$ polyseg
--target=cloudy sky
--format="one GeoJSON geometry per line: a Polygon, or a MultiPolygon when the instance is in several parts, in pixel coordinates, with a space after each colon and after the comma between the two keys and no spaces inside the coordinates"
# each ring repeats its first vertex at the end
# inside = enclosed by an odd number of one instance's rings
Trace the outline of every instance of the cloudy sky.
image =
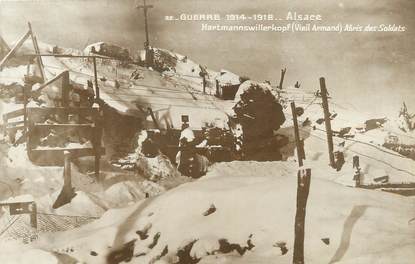
{"type": "MultiPolygon", "coordinates": [[[[414,91],[415,75],[415,0],[376,0],[336,1],[310,0],[306,1],[276,0],[146,0],[155,6],[149,12],[150,41],[152,45],[173,50],[189,57],[216,70],[224,68],[258,80],[270,80],[276,84],[282,67],[287,67],[286,84],[293,84],[298,80],[304,88],[317,89],[319,77],[324,76],[329,90],[337,99],[352,102],[363,111],[370,111],[382,115],[398,111],[403,99],[409,104],[415,104],[415,95],[414,91]],[[185,13],[247,14],[246,15],[270,13],[284,18],[289,11],[305,14],[320,14],[323,19],[319,25],[329,25],[344,23],[365,25],[392,24],[406,26],[406,32],[360,32],[350,33],[304,32],[288,33],[266,32],[211,32],[201,31],[202,22],[166,21],[164,16],[185,13]]],[[[102,40],[120,44],[133,50],[141,47],[144,40],[143,13],[134,9],[135,1],[131,0],[112,1],[108,0],[38,0],[34,1],[26,0],[15,1],[9,0],[0,0],[0,33],[8,42],[13,41],[26,31],[26,21],[31,21],[34,29],[40,40],[64,46],[82,48],[88,43],[102,40]]],[[[409,108],[415,110],[415,105],[409,108]]]]}

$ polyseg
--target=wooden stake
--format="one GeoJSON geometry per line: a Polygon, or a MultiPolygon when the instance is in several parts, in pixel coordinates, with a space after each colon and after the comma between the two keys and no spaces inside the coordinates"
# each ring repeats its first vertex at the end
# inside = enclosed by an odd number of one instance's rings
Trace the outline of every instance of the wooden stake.
{"type": "Polygon", "coordinates": [[[295,102],[291,102],[291,107],[293,119],[293,123],[294,129],[295,139],[297,150],[297,156],[299,167],[303,166],[303,158],[304,153],[303,144],[300,138],[298,124],[296,111],[295,102]]]}
{"type": "Polygon", "coordinates": [[[146,40],[145,44],[146,50],[148,46],[149,47],[150,44],[149,39],[148,23],[147,19],[148,19],[147,15],[148,9],[153,8],[153,5],[148,5],[146,4],[146,0],[143,0],[143,5],[141,5],[137,6],[137,9],[143,9],[144,15],[145,30],[146,40]]]}
{"type": "Polygon", "coordinates": [[[71,153],[68,151],[64,151],[64,185],[63,187],[64,191],[69,192],[67,193],[72,193],[71,173],[71,153]]]}
{"type": "Polygon", "coordinates": [[[279,89],[283,89],[283,83],[286,71],[286,68],[282,69],[281,70],[281,74],[280,81],[278,87],[279,89]]]}
{"type": "Polygon", "coordinates": [[[204,74],[203,76],[203,81],[202,79],[203,85],[203,94],[206,94],[206,78],[204,74]]]}
{"type": "Polygon", "coordinates": [[[96,99],[100,100],[100,93],[98,85],[97,69],[96,62],[96,58],[94,55],[93,60],[94,76],[95,85],[96,93],[96,99]]]}
{"type": "Polygon", "coordinates": [[[32,201],[31,206],[30,221],[31,227],[35,228],[36,230],[38,225],[37,220],[37,206],[35,202],[33,202],[32,201]]]}
{"type": "Polygon", "coordinates": [[[95,172],[95,176],[97,180],[100,180],[100,167],[101,149],[102,133],[103,135],[102,128],[102,123],[101,125],[102,119],[102,113],[101,110],[95,121],[95,125],[93,135],[93,144],[95,155],[95,162],[94,166],[95,172]]]}
{"type": "Polygon", "coordinates": [[[359,187],[361,184],[361,180],[360,182],[361,175],[360,170],[361,172],[359,161],[359,156],[355,155],[354,157],[353,155],[353,167],[355,170],[353,179],[355,182],[355,187],[359,187]]]}
{"type": "MultiPolygon", "coordinates": [[[[35,52],[38,55],[40,54],[40,51],[37,40],[33,32],[30,21],[28,24],[30,34],[35,52]]],[[[36,59],[40,72],[42,80],[42,82],[45,82],[46,80],[44,69],[43,61],[41,56],[38,56],[37,55],[36,59]]]]}
{"type": "Polygon", "coordinates": [[[151,107],[148,107],[148,112],[149,112],[152,119],[156,128],[156,129],[160,129],[160,127],[158,123],[156,118],[155,117],[154,112],[153,112],[151,107]]]}
{"type": "Polygon", "coordinates": [[[324,113],[325,125],[327,136],[328,147],[329,155],[330,166],[334,168],[335,167],[335,163],[333,149],[334,151],[333,142],[333,138],[330,119],[330,115],[327,96],[328,94],[325,83],[325,80],[322,76],[320,79],[320,87],[321,91],[322,103],[324,113]]]}
{"type": "Polygon", "coordinates": [[[304,242],[305,224],[306,208],[309,191],[311,178],[311,169],[304,170],[300,169],[297,175],[297,202],[296,206],[295,227],[294,251],[293,254],[293,264],[304,264],[304,242]]]}
{"type": "MultiPolygon", "coordinates": [[[[62,107],[64,108],[68,108],[69,106],[70,87],[69,71],[64,71],[62,74],[62,95],[61,93],[62,99],[62,107]]],[[[67,123],[68,121],[68,113],[64,113],[63,117],[62,118],[64,123],[67,123]]]]}

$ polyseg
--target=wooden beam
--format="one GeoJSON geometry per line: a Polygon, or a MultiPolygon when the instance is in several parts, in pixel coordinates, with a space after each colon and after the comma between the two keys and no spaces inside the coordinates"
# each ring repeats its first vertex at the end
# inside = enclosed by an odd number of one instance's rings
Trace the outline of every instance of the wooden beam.
{"type": "Polygon", "coordinates": [[[322,101],[322,104],[324,115],[326,132],[327,136],[328,149],[329,153],[329,158],[330,166],[334,168],[335,166],[334,154],[333,137],[333,133],[331,127],[330,115],[328,101],[327,97],[328,93],[326,87],[325,80],[322,76],[320,79],[320,85],[322,101]]]}
{"type": "Polygon", "coordinates": [[[281,74],[280,81],[278,87],[279,89],[283,89],[283,83],[286,71],[286,68],[282,69],[281,70],[281,74]]]}
{"type": "MultiPolygon", "coordinates": [[[[37,58],[38,66],[40,70],[40,72],[43,82],[47,81],[46,80],[45,72],[44,67],[43,61],[41,56],[38,56],[37,58]]],[[[32,38],[34,46],[36,53],[36,54],[40,54],[39,46],[38,45],[37,38],[34,36],[32,36],[32,38]]]]}
{"type": "Polygon", "coordinates": [[[0,64],[0,71],[4,65],[16,52],[23,44],[31,34],[30,30],[28,30],[28,32],[20,38],[16,44],[14,46],[8,53],[1,61],[0,64]]]}
{"type": "Polygon", "coordinates": [[[25,115],[24,114],[24,109],[22,109],[24,108],[20,109],[10,112],[3,114],[3,120],[7,120],[21,116],[25,115]]]}
{"type": "Polygon", "coordinates": [[[296,205],[295,228],[294,248],[293,257],[293,264],[304,264],[304,242],[305,224],[306,208],[310,185],[311,177],[311,169],[305,169],[307,170],[299,169],[297,176],[297,201],[296,205]]]}
{"type": "Polygon", "coordinates": [[[95,127],[93,131],[93,135],[92,142],[94,150],[95,162],[94,166],[95,172],[95,176],[98,181],[100,180],[100,162],[101,154],[100,149],[102,148],[101,145],[103,130],[101,116],[95,121],[95,127]]]}
{"type": "Polygon", "coordinates": [[[72,158],[78,157],[89,156],[94,156],[97,151],[100,155],[104,155],[106,151],[105,152],[105,148],[102,147],[99,149],[94,150],[94,149],[90,147],[86,147],[82,148],[83,147],[73,148],[64,148],[66,147],[58,148],[37,148],[39,147],[31,149],[32,154],[40,154],[45,155],[47,152],[54,156],[62,155],[63,158],[63,155],[64,151],[69,151],[71,154],[72,158]]]}
{"type": "Polygon", "coordinates": [[[139,9],[143,9],[144,14],[145,32],[146,39],[145,46],[147,52],[148,50],[148,48],[150,44],[149,41],[148,21],[148,17],[147,15],[148,9],[153,8],[153,5],[148,5],[146,4],[146,0],[143,0],[143,5],[139,5],[135,8],[139,9]]]}
{"type": "Polygon", "coordinates": [[[96,57],[93,57],[93,62],[94,76],[95,88],[96,92],[95,90],[96,95],[95,93],[96,99],[100,100],[98,99],[100,99],[100,92],[98,84],[97,70],[96,61],[96,57]]]}
{"type": "MultiPolygon", "coordinates": [[[[95,118],[98,114],[98,109],[96,108],[80,107],[82,108],[72,107],[65,108],[63,107],[29,107],[28,110],[31,116],[32,115],[41,115],[43,116],[52,113],[59,114],[57,115],[64,113],[74,114],[85,115],[85,116],[89,115],[95,118]]],[[[20,114],[21,115],[24,113],[20,114]]]]}
{"type": "Polygon", "coordinates": [[[300,138],[296,111],[295,102],[291,102],[291,107],[293,119],[293,123],[294,129],[295,139],[297,150],[297,155],[298,163],[300,167],[303,166],[303,152],[304,154],[303,144],[300,138]]]}
{"type": "Polygon", "coordinates": [[[94,124],[51,124],[35,123],[34,126],[35,128],[48,129],[56,129],[63,128],[61,129],[76,128],[76,129],[83,128],[93,128],[94,126],[94,124]]]}
{"type": "MultiPolygon", "coordinates": [[[[61,85],[62,85],[61,89],[62,95],[62,107],[67,108],[69,107],[70,88],[70,82],[69,75],[69,71],[64,71],[62,77],[62,81],[61,85]]],[[[68,122],[68,112],[67,114],[66,112],[62,114],[62,119],[64,123],[68,122]]]]}
{"type": "Polygon", "coordinates": [[[45,83],[38,87],[37,89],[32,91],[32,93],[36,93],[36,92],[38,93],[39,92],[46,87],[59,79],[62,78],[67,74],[69,74],[69,72],[70,71],[67,70],[63,71],[51,79],[49,80],[45,83]]]}
{"type": "Polygon", "coordinates": [[[148,112],[149,112],[154,124],[156,128],[156,129],[160,129],[160,127],[158,123],[156,118],[155,117],[154,112],[153,112],[151,107],[148,107],[148,112]]]}
{"type": "MultiPolygon", "coordinates": [[[[40,52],[37,40],[33,32],[32,27],[30,22],[28,22],[28,25],[30,34],[35,52],[36,54],[40,54],[40,52]]],[[[37,56],[36,59],[40,72],[42,80],[44,80],[41,82],[45,82],[46,78],[45,77],[44,67],[43,63],[42,58],[41,56],[37,56]]]]}

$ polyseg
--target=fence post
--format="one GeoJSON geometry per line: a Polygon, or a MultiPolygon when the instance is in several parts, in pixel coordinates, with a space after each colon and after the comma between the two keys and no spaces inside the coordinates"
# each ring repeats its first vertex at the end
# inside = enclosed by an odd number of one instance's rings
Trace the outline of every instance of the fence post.
{"type": "Polygon", "coordinates": [[[98,84],[97,69],[96,60],[96,56],[94,56],[93,58],[93,62],[94,78],[95,86],[96,92],[95,90],[96,99],[100,99],[100,92],[98,84]]]}
{"type": "Polygon", "coordinates": [[[31,227],[35,228],[36,230],[37,228],[37,206],[35,202],[32,202],[31,205],[30,219],[31,227]]]}
{"type": "Polygon", "coordinates": [[[72,192],[71,173],[71,153],[68,151],[64,151],[64,191],[68,192],[68,193],[72,192]]]}
{"type": "Polygon", "coordinates": [[[297,150],[297,156],[299,167],[303,166],[303,160],[305,157],[305,155],[303,147],[303,143],[300,138],[296,111],[295,102],[291,102],[291,107],[293,119],[293,123],[294,129],[295,139],[297,150]]]}
{"type": "Polygon", "coordinates": [[[282,69],[281,70],[281,74],[280,81],[278,87],[279,89],[283,89],[283,83],[286,71],[286,68],[282,69]]]}
{"type": "Polygon", "coordinates": [[[361,181],[360,180],[361,176],[360,172],[361,170],[359,162],[359,156],[355,155],[354,157],[353,155],[353,167],[355,170],[354,176],[353,179],[355,182],[355,187],[359,187],[361,185],[361,181]]]}
{"type": "Polygon", "coordinates": [[[296,205],[295,228],[294,248],[293,259],[293,264],[304,264],[304,244],[305,222],[306,208],[310,185],[311,177],[311,169],[299,169],[297,176],[297,201],[296,205]]]}
{"type": "Polygon", "coordinates": [[[334,152],[333,154],[334,149],[333,142],[333,138],[330,119],[330,115],[327,96],[328,93],[326,87],[325,80],[322,76],[320,79],[321,96],[322,98],[322,104],[324,113],[325,125],[327,136],[328,147],[329,155],[330,166],[334,168],[335,167],[334,152]]]}
{"type": "Polygon", "coordinates": [[[203,77],[203,94],[206,94],[206,78],[204,74],[203,77]]]}

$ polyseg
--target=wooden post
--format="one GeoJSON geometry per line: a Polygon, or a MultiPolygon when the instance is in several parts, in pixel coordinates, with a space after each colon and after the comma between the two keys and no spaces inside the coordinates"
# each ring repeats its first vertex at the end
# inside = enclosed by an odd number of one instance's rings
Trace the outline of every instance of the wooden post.
{"type": "Polygon", "coordinates": [[[311,178],[311,169],[304,170],[300,169],[297,175],[297,201],[296,205],[295,228],[294,248],[293,257],[293,264],[304,264],[304,242],[305,224],[306,208],[309,191],[311,178]]]}
{"type": "Polygon", "coordinates": [[[292,112],[294,129],[295,139],[297,150],[297,155],[298,163],[300,167],[303,166],[303,158],[304,153],[303,144],[300,138],[296,111],[295,102],[293,102],[295,101],[291,102],[291,108],[292,112]]]}
{"type": "Polygon", "coordinates": [[[160,129],[160,127],[158,123],[156,118],[155,117],[154,112],[153,112],[151,107],[148,107],[148,112],[149,112],[152,119],[156,128],[156,129],[160,129]]]}
{"type": "MultiPolygon", "coordinates": [[[[40,51],[37,40],[33,33],[33,32],[30,21],[28,24],[30,34],[35,52],[36,56],[40,54],[40,51]]],[[[40,72],[42,80],[42,82],[45,82],[46,80],[44,69],[43,61],[41,56],[37,56],[36,59],[40,72]]]]}
{"type": "Polygon", "coordinates": [[[283,83],[286,71],[286,68],[282,69],[281,70],[281,74],[280,81],[278,87],[279,89],[283,89],[283,83]]]}
{"type": "MultiPolygon", "coordinates": [[[[26,134],[26,138],[27,140],[28,133],[28,110],[27,112],[28,97],[27,90],[31,89],[31,85],[29,84],[30,66],[31,61],[29,60],[27,67],[27,74],[25,77],[23,89],[24,110],[24,133],[26,134]]],[[[27,145],[27,149],[28,151],[28,147],[27,145]]],[[[29,141],[25,141],[27,142],[29,141]]]]}
{"type": "Polygon", "coordinates": [[[204,74],[203,77],[203,94],[206,94],[206,78],[204,74]]]}
{"type": "MultiPolygon", "coordinates": [[[[69,102],[70,90],[70,86],[69,71],[64,71],[62,74],[62,88],[61,86],[62,91],[60,92],[62,92],[61,97],[62,95],[62,107],[67,108],[69,108],[69,102]]],[[[65,110],[62,117],[63,122],[66,123],[68,122],[68,114],[65,110]]]]}
{"type": "Polygon", "coordinates": [[[94,55],[93,60],[94,76],[95,86],[96,92],[95,90],[96,94],[96,99],[100,99],[100,93],[98,85],[97,69],[96,64],[96,58],[94,55]]]}
{"type": "Polygon", "coordinates": [[[71,172],[71,153],[68,151],[64,151],[64,187],[63,185],[64,192],[71,193],[72,191],[71,172]]]}
{"type": "Polygon", "coordinates": [[[148,9],[153,8],[153,5],[148,5],[146,4],[146,0],[143,0],[143,5],[141,5],[137,6],[137,9],[143,9],[144,15],[145,30],[146,40],[145,46],[146,48],[149,47],[150,43],[149,42],[149,38],[148,23],[147,19],[148,19],[147,15],[148,9]]]}
{"type": "Polygon", "coordinates": [[[321,91],[322,103],[324,113],[325,125],[327,137],[329,156],[330,166],[334,168],[335,167],[335,163],[333,149],[334,151],[333,142],[333,138],[330,119],[330,115],[327,96],[328,94],[326,87],[325,80],[322,76],[320,79],[320,87],[321,91]]]}
{"type": "Polygon", "coordinates": [[[101,151],[102,131],[102,124],[101,124],[103,116],[101,110],[95,121],[95,125],[93,131],[93,144],[95,155],[95,165],[94,163],[95,176],[97,180],[100,180],[100,165],[101,151]]]}
{"type": "Polygon", "coordinates": [[[32,202],[31,204],[30,221],[31,227],[35,228],[36,230],[38,225],[37,220],[37,206],[35,202],[32,202]]]}
{"type": "Polygon", "coordinates": [[[361,185],[361,181],[360,176],[361,178],[360,170],[361,172],[359,161],[359,156],[355,155],[354,157],[353,155],[353,167],[355,170],[353,179],[355,182],[355,187],[359,187],[361,185]]]}

